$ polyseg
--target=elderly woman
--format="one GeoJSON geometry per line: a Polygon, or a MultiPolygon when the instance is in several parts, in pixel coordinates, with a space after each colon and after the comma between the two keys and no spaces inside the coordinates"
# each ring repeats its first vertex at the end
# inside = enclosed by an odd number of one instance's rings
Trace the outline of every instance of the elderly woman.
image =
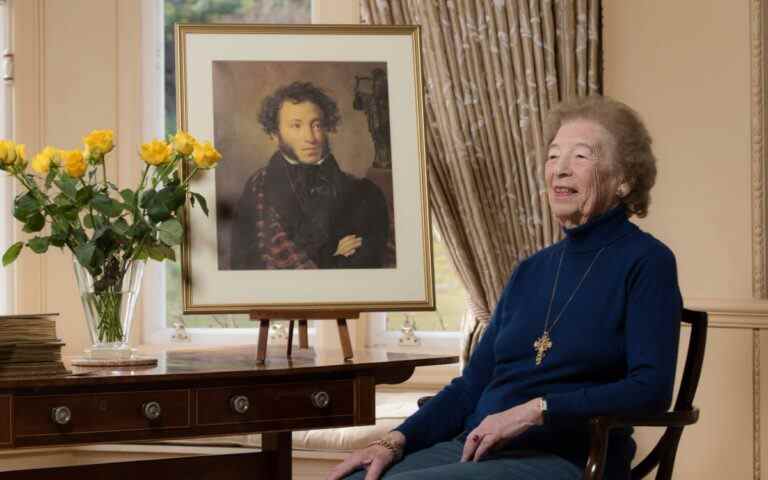
{"type": "MultiPolygon", "coordinates": [[[[385,480],[476,479],[572,479],[581,478],[589,446],[587,419],[592,416],[661,412],[669,407],[673,390],[682,303],[678,285],[674,255],[665,245],[627,220],[631,215],[646,216],[656,172],[650,136],[636,113],[624,104],[602,96],[568,100],[549,113],[545,135],[547,154],[545,173],[550,208],[563,227],[564,239],[521,262],[507,283],[490,324],[463,373],[387,436],[354,453],[332,470],[329,479],[337,479],[363,468],[348,478],[374,480],[384,474],[385,480]]],[[[635,447],[629,430],[615,431],[609,444],[607,478],[627,478],[635,447]]]]}

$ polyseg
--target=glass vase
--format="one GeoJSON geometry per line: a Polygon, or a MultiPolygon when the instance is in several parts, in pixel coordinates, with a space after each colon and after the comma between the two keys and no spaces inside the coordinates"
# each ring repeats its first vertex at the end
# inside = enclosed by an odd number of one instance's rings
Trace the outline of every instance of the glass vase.
{"type": "Polygon", "coordinates": [[[145,264],[144,260],[132,260],[124,261],[117,257],[111,257],[105,260],[103,269],[95,276],[74,259],[74,268],[80,295],[84,310],[92,345],[86,352],[87,357],[98,359],[126,359],[132,357],[134,350],[128,345],[133,322],[134,312],[140,289],[145,264]]]}

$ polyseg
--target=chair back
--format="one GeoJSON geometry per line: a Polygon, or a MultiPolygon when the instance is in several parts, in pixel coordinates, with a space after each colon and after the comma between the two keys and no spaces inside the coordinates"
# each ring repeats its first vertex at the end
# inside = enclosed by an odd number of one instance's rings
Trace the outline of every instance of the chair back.
{"type": "MultiPolygon", "coordinates": [[[[708,314],[704,312],[683,309],[682,316],[682,322],[690,325],[691,331],[685,363],[680,386],[674,406],[674,412],[687,413],[697,411],[693,403],[700,379],[705,350],[708,324],[708,314]]],[[[631,476],[633,480],[645,478],[658,465],[657,480],[666,480],[671,478],[673,468],[678,445],[684,427],[667,427],[664,433],[652,450],[643,460],[632,469],[631,476]]]]}

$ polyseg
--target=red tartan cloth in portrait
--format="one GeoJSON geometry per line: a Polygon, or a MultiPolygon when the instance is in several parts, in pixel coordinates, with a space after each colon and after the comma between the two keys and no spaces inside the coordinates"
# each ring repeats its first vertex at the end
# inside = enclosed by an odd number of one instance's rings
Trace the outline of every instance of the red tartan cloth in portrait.
{"type": "Polygon", "coordinates": [[[261,170],[255,176],[250,183],[255,194],[256,201],[254,207],[256,227],[256,241],[258,242],[264,269],[317,269],[317,265],[292,241],[288,237],[280,222],[279,216],[275,210],[266,206],[264,200],[264,182],[266,170],[261,170]]]}

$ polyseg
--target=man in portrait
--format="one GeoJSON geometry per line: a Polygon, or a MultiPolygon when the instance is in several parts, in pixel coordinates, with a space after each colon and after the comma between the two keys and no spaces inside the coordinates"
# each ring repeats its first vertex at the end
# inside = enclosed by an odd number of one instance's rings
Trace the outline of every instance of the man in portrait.
{"type": "Polygon", "coordinates": [[[279,88],[262,102],[259,122],[276,147],[267,165],[255,172],[246,183],[236,207],[231,238],[231,268],[237,270],[274,269],[313,269],[380,268],[387,267],[390,221],[386,200],[380,189],[368,179],[355,177],[341,170],[331,150],[330,135],[334,133],[341,120],[336,102],[321,89],[309,82],[295,82],[279,88]]]}

